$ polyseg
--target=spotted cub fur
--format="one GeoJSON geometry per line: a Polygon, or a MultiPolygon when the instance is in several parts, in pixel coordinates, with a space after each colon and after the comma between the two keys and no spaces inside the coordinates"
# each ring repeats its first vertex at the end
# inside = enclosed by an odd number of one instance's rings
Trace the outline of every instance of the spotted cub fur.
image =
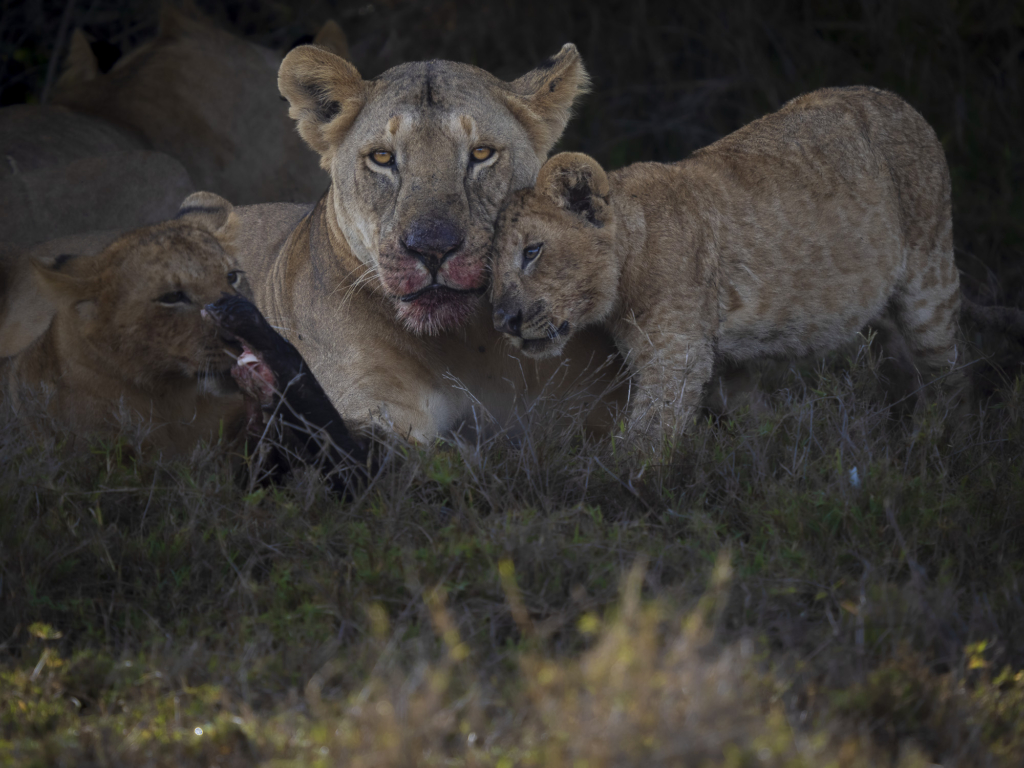
{"type": "Polygon", "coordinates": [[[590,157],[572,152],[553,156],[540,170],[535,187],[513,194],[500,216],[494,239],[492,292],[495,324],[517,348],[537,357],[556,355],[578,328],[606,324],[634,373],[630,412],[630,429],[651,440],[683,430],[697,407],[716,360],[741,361],[764,356],[791,357],[824,352],[845,343],[869,322],[885,329],[891,355],[904,358],[913,374],[931,380],[951,371],[958,359],[959,278],[953,255],[949,174],[941,145],[921,115],[894,94],[872,88],[858,87],[813,91],[675,164],[639,163],[608,174],[590,157]]]}

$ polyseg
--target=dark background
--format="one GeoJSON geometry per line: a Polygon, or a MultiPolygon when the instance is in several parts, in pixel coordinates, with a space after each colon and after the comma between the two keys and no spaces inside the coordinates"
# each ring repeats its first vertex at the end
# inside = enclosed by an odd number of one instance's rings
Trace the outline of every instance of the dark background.
{"type": "MultiPolygon", "coordinates": [[[[824,0],[688,2],[613,2],[538,0],[498,3],[445,0],[312,1],[292,4],[265,0],[194,3],[216,24],[281,52],[315,32],[328,17],[340,21],[348,36],[354,62],[366,78],[402,61],[440,57],[468,62],[511,80],[571,41],[579,47],[593,79],[593,92],[583,99],[559,148],[586,151],[611,168],[639,160],[676,160],[805,91],[828,85],[869,84],[893,90],[919,109],[934,127],[945,148],[952,172],[957,255],[968,291],[984,300],[1024,305],[1024,117],[1021,86],[1024,67],[1024,2],[1009,0],[824,0]]],[[[44,91],[51,59],[61,60],[60,27],[83,26],[96,40],[96,51],[108,63],[156,33],[160,4],[135,0],[3,0],[0,4],[0,103],[39,102],[44,91]]]]}

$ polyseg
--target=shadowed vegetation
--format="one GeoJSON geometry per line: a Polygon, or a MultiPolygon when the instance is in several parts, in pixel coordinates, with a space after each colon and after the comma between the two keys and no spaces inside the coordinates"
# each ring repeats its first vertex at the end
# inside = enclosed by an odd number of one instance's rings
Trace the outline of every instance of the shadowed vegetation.
{"type": "MultiPolygon", "coordinates": [[[[610,442],[554,430],[550,413],[565,407],[542,402],[515,435],[418,447],[387,443],[385,473],[351,502],[338,501],[311,472],[272,489],[243,486],[216,446],[175,465],[138,457],[131,440],[72,450],[0,424],[0,765],[430,765],[1017,766],[1024,760],[1024,503],[1024,385],[1019,344],[973,334],[982,361],[971,363],[980,396],[953,446],[943,437],[944,403],[926,407],[916,428],[886,412],[875,352],[863,345],[819,363],[759,370],[766,397],[701,421],[658,465],[639,466],[610,442]]],[[[595,82],[559,148],[589,152],[610,169],[635,160],[675,160],[812,87],[861,83],[893,89],[926,115],[944,144],[953,174],[955,235],[967,289],[984,300],[1023,304],[1024,150],[1021,72],[1024,65],[1024,6],[999,2],[602,4],[525,2],[494,4],[431,1],[346,4],[199,3],[217,22],[257,42],[283,49],[333,15],[346,27],[356,65],[369,77],[400,61],[436,57],[473,62],[505,78],[520,74],[571,40],[579,46],[595,82]]],[[[39,99],[65,2],[4,5],[0,30],[0,81],[6,102],[39,99]]],[[[126,1],[73,4],[72,23],[127,49],[156,30],[152,4],[126,1]]]]}
{"type": "Polygon", "coordinates": [[[0,482],[5,704],[0,719],[4,749],[14,762],[63,753],[70,762],[210,761],[223,751],[244,763],[276,756],[311,763],[330,753],[346,764],[444,763],[566,765],[583,758],[589,765],[711,760],[713,764],[848,765],[970,759],[965,765],[1014,765],[1024,753],[1021,600],[1024,378],[1004,387],[951,449],[942,438],[937,403],[916,432],[887,416],[871,355],[863,348],[825,364],[773,374],[781,387],[752,415],[747,408],[701,422],[663,465],[639,466],[608,441],[596,444],[547,429],[551,413],[539,406],[519,437],[421,447],[388,444],[385,474],[351,504],[337,501],[311,473],[278,488],[242,490],[212,448],[176,465],[137,461],[129,444],[96,445],[88,455],[64,453],[7,429],[0,482]]]}

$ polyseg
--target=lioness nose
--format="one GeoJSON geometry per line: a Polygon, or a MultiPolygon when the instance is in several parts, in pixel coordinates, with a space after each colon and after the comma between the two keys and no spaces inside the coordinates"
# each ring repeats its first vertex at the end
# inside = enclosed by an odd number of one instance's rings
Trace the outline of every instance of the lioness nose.
{"type": "Polygon", "coordinates": [[[496,308],[493,315],[493,322],[495,329],[503,333],[517,336],[521,335],[522,319],[522,310],[517,310],[514,314],[502,308],[496,308]]]}
{"type": "Polygon", "coordinates": [[[445,260],[461,246],[464,240],[464,235],[461,229],[451,221],[443,219],[420,219],[412,224],[402,240],[403,246],[426,266],[433,274],[445,260]]]}

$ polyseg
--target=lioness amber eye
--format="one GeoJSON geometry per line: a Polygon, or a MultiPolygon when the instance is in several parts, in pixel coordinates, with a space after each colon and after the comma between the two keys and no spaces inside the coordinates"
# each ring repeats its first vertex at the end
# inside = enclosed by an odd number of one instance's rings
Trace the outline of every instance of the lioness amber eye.
{"type": "Polygon", "coordinates": [[[490,158],[493,154],[494,150],[490,148],[481,146],[472,150],[471,155],[474,161],[478,162],[482,162],[490,158]]]}
{"type": "Polygon", "coordinates": [[[384,166],[391,165],[394,159],[393,153],[383,150],[378,150],[371,153],[371,158],[376,164],[384,166]]]}
{"type": "Polygon", "coordinates": [[[175,291],[163,294],[156,299],[157,303],[168,304],[177,304],[181,303],[186,304],[190,304],[191,300],[185,292],[181,291],[175,291]]]}
{"type": "Polygon", "coordinates": [[[524,267],[536,258],[539,254],[543,244],[535,244],[537,245],[532,245],[525,248],[522,253],[524,267]]]}

